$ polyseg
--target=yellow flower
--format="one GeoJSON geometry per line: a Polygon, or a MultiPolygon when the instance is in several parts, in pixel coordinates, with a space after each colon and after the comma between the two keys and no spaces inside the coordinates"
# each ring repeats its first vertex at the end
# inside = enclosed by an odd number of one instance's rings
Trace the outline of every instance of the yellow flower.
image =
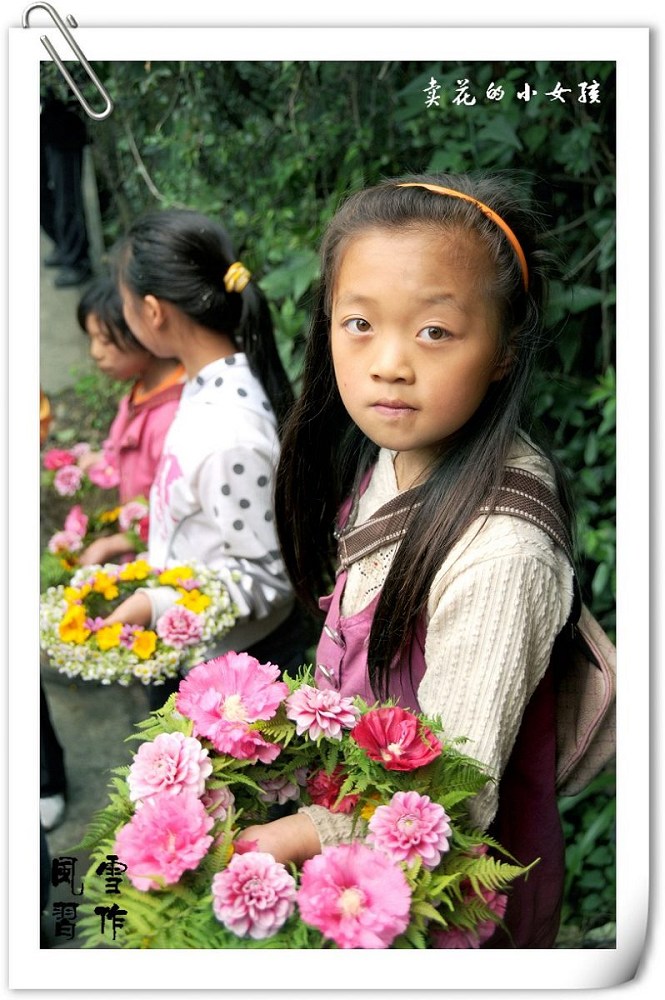
{"type": "Polygon", "coordinates": [[[118,596],[119,592],[116,581],[103,571],[95,576],[92,586],[93,591],[102,594],[105,599],[110,600],[118,596]]]}
{"type": "Polygon", "coordinates": [[[132,647],[132,651],[141,659],[149,659],[152,655],[156,647],[157,637],[155,632],[150,630],[146,630],[136,634],[132,647]]]}
{"type": "Polygon", "coordinates": [[[64,591],[64,597],[68,604],[72,604],[77,603],[82,600],[87,596],[91,589],[90,584],[83,584],[79,589],[69,586],[67,586],[64,591]]]}
{"type": "Polygon", "coordinates": [[[380,803],[380,798],[377,796],[371,796],[375,801],[368,802],[361,808],[360,813],[361,818],[369,822],[380,803]]]}
{"type": "Polygon", "coordinates": [[[58,627],[60,638],[65,642],[80,644],[84,643],[87,638],[90,634],[90,630],[85,627],[86,612],[82,605],[71,605],[66,611],[58,627]]]}
{"type": "Polygon", "coordinates": [[[191,591],[183,591],[181,596],[176,603],[182,605],[195,613],[202,613],[208,607],[211,602],[211,598],[203,594],[199,590],[195,589],[191,591]]]}
{"type": "Polygon", "coordinates": [[[150,565],[144,560],[136,560],[125,565],[119,574],[119,578],[124,581],[142,580],[147,578],[151,571],[150,565]]]}
{"type": "Polygon", "coordinates": [[[99,648],[104,651],[118,646],[123,626],[122,623],[115,623],[107,626],[104,626],[98,630],[95,636],[99,648]]]}
{"type": "Polygon", "coordinates": [[[99,521],[102,523],[111,523],[117,520],[120,513],[121,508],[117,507],[110,510],[103,512],[99,515],[99,521]]]}
{"type": "Polygon", "coordinates": [[[162,572],[159,577],[159,582],[164,585],[177,586],[180,581],[190,579],[193,575],[193,571],[191,567],[185,566],[177,566],[162,572]]]}

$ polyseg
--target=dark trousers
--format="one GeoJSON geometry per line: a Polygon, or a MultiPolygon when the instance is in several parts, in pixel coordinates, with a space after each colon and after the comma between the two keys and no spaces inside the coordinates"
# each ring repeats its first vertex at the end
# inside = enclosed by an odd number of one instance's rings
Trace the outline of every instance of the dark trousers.
{"type": "Polygon", "coordinates": [[[75,268],[89,265],[89,248],[82,185],[83,150],[79,148],[69,149],[47,144],[44,149],[41,169],[47,173],[42,179],[42,228],[54,240],[61,265],[75,268]]]}
{"type": "Polygon", "coordinates": [[[40,797],[46,797],[58,794],[66,795],[66,778],[63,751],[54,729],[50,715],[45,693],[40,683],[40,797]]]}

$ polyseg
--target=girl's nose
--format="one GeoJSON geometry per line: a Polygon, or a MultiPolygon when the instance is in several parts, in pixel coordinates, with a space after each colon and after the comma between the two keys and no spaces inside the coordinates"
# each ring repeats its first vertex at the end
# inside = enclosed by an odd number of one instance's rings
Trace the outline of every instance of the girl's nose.
{"type": "Polygon", "coordinates": [[[410,383],[414,378],[413,367],[400,337],[377,337],[375,342],[376,348],[370,367],[370,375],[374,380],[379,381],[393,382],[398,381],[410,383]]]}

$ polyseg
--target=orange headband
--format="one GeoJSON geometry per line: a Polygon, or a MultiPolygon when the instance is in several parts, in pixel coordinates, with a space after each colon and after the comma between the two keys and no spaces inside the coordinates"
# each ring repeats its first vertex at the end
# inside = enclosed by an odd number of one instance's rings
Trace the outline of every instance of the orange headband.
{"type": "Polygon", "coordinates": [[[525,291],[528,291],[528,269],[525,255],[517,238],[513,231],[501,217],[488,206],[471,196],[456,190],[433,184],[417,182],[405,182],[396,185],[400,187],[421,187],[436,193],[455,197],[472,203],[502,230],[512,246],[520,263],[525,291]]]}

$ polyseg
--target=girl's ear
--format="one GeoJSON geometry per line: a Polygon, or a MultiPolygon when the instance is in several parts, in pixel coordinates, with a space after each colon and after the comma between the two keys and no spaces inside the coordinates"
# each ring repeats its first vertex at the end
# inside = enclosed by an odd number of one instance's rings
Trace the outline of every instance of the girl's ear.
{"type": "Polygon", "coordinates": [[[507,344],[502,352],[502,356],[496,363],[492,376],[491,381],[499,381],[507,375],[511,368],[515,360],[516,354],[516,341],[519,333],[514,329],[509,335],[507,344]]]}
{"type": "Polygon", "coordinates": [[[159,299],[152,295],[147,295],[143,297],[144,311],[144,318],[153,328],[157,329],[163,326],[166,319],[166,315],[165,304],[159,299]]]}
{"type": "Polygon", "coordinates": [[[514,351],[509,347],[502,361],[498,362],[494,369],[491,379],[491,381],[500,381],[509,371],[514,361],[514,351]]]}

